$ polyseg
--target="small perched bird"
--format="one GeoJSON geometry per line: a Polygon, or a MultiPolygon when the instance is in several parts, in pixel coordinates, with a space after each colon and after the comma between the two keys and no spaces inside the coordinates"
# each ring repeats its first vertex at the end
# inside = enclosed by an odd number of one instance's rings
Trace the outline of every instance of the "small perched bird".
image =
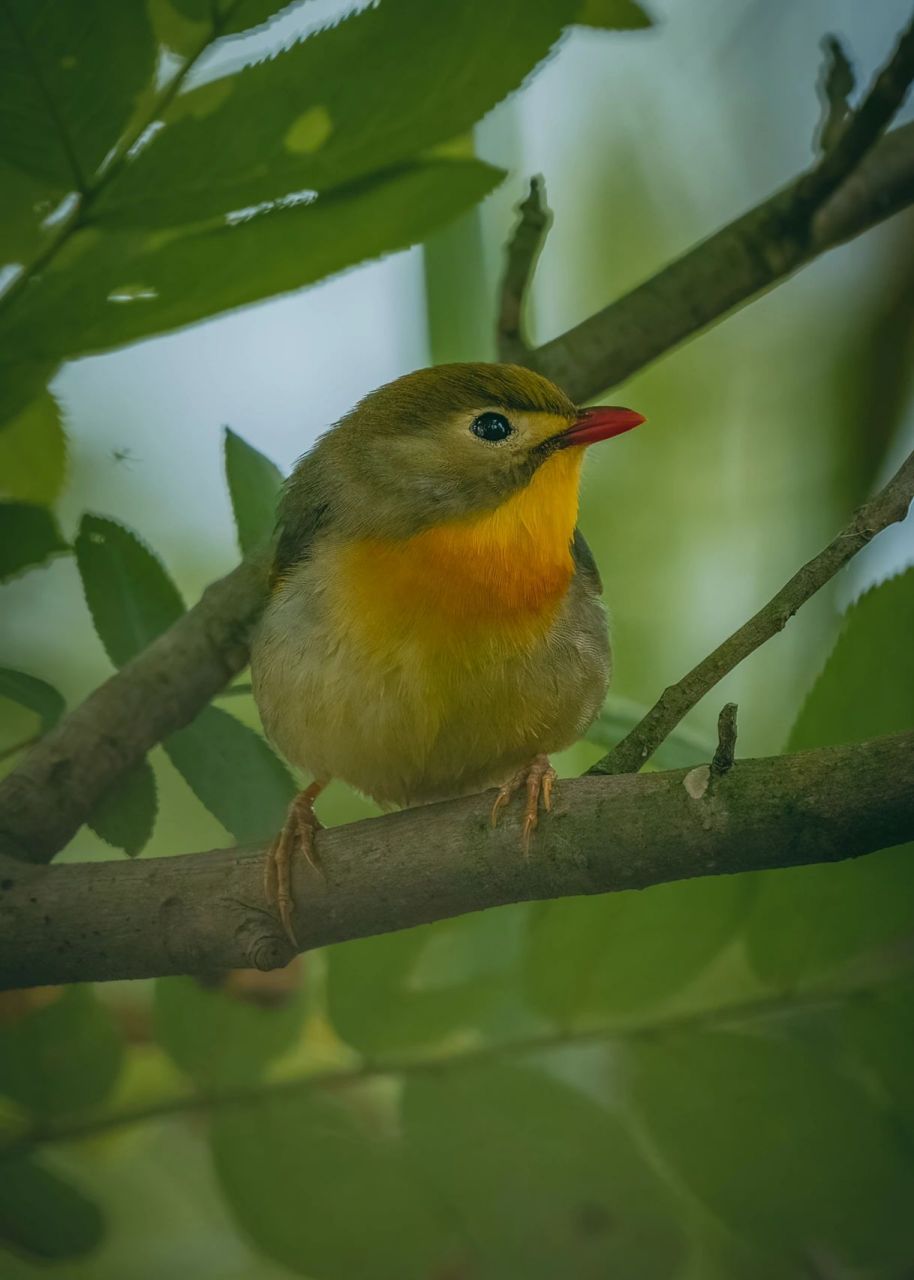
{"type": "Polygon", "coordinates": [[[417,370],[369,394],[325,434],[294,468],[281,497],[271,594],[251,651],[253,689],[267,735],[288,761],[315,780],[295,798],[267,860],[267,892],[293,944],[290,862],[297,849],[314,862],[315,798],[332,777],[343,779],[384,806],[408,806],[498,787],[492,822],[517,789],[525,786],[524,849],[537,823],[540,801],[548,811],[555,775],[547,756],[575,742],[603,704],[612,665],[598,569],[576,524],[583,446],[626,432],[645,419],[618,406],[578,409],[556,385],[528,369],[511,365],[464,363],[417,370]]]}

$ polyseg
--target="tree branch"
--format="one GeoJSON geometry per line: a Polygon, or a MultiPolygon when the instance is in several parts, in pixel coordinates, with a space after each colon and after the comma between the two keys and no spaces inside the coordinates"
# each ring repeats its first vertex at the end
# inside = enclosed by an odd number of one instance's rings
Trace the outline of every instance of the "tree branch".
{"type": "Polygon", "coordinates": [[[247,662],[249,629],[261,609],[265,593],[265,566],[245,561],[227,576],[210,586],[195,606],[130,663],[104,683],[38,743],[20,766],[0,782],[0,852],[34,862],[47,861],[73,837],[109,786],[138,763],[157,742],[190,721],[247,662]]]}
{"type": "Polygon", "coordinates": [[[675,685],[669,686],[644,718],[614,748],[591,767],[590,774],[612,774],[634,772],[641,768],[686,714],[731,670],[785,627],[790,618],[881,530],[904,519],[914,496],[914,456],[913,452],[881,491],[857,511],[848,525],[816,556],[804,565],[761,610],[734,632],[675,685]]]}
{"type": "Polygon", "coordinates": [[[621,383],[659,357],[790,275],[823,253],[856,236],[914,202],[914,123],[889,132],[813,217],[808,235],[799,235],[784,225],[783,212],[802,178],[720,230],[623,297],[533,351],[526,363],[561,385],[572,398],[582,403],[621,383]]]}
{"type": "MultiPolygon", "coordinates": [[[[829,249],[862,232],[914,202],[914,127],[913,123],[887,134],[815,215],[804,243],[786,238],[775,213],[784,207],[785,192],[779,193],[685,254],[649,281],[564,334],[524,356],[524,362],[550,376],[580,403],[600,394],[829,249]]],[[[106,789],[137,765],[151,746],[191,719],[246,661],[245,636],[261,604],[257,583],[243,567],[211,587],[196,607],[158,641],[154,655],[143,654],[109,680],[55,729],[0,785],[0,850],[37,861],[48,860],[73,837],[106,789]],[[156,656],[169,650],[167,664],[156,656]]]]}
{"type": "Polygon", "coordinates": [[[844,182],[871,149],[875,141],[891,121],[904,101],[914,75],[914,14],[901,34],[891,57],[878,74],[860,107],[852,112],[832,145],[825,149],[819,162],[810,173],[801,178],[790,198],[791,212],[798,217],[809,217],[844,182]]]}
{"type": "MultiPolygon", "coordinates": [[[[560,782],[553,813],[541,823],[529,859],[520,854],[518,810],[512,807],[499,829],[490,829],[491,795],[432,805],[321,832],[317,844],[321,873],[299,858],[294,866],[295,928],[306,949],[398,929],[512,902],[634,889],[679,879],[844,859],[914,839],[914,731],[853,745],[737,763],[708,786],[695,785],[695,770],[560,782]]],[[[15,987],[71,981],[145,977],[237,967],[275,968],[290,959],[289,943],[263,897],[263,848],[154,859],[30,868],[8,859],[0,869],[0,971],[3,986],[15,987]]]]}

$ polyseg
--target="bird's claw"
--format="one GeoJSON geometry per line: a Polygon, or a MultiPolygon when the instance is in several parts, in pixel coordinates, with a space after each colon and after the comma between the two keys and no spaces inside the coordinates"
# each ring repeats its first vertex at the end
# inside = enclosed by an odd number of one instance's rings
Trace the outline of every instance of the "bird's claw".
{"type": "Polygon", "coordinates": [[[268,903],[276,909],[285,934],[297,952],[299,945],[292,921],[293,898],[291,887],[291,867],[293,854],[300,852],[317,872],[321,871],[315,846],[315,834],[323,828],[313,811],[313,805],[323,785],[316,783],[298,794],[291,803],[282,828],[268,849],[264,869],[264,895],[268,903]]]}
{"type": "Polygon", "coordinates": [[[521,839],[522,847],[525,856],[529,855],[532,836],[538,825],[540,798],[546,812],[551,812],[554,786],[558,777],[547,756],[540,755],[533,760],[530,765],[516,772],[512,778],[499,789],[491,811],[491,826],[497,826],[501,809],[507,805],[512,797],[523,785],[527,788],[521,839]]]}

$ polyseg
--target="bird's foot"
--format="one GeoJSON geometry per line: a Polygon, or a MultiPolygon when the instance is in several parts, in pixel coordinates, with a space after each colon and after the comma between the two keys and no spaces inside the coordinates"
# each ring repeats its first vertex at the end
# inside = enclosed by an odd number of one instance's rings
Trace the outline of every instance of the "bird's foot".
{"type": "Polygon", "coordinates": [[[540,754],[527,766],[517,771],[512,778],[499,789],[491,811],[491,821],[493,828],[497,825],[501,811],[521,787],[525,787],[526,795],[521,842],[525,857],[529,854],[532,835],[538,825],[540,799],[546,813],[551,811],[553,790],[557,775],[546,754],[540,754]]]}
{"type": "Polygon", "coordinates": [[[312,807],[326,782],[315,782],[295,796],[289,807],[283,827],[268,849],[264,867],[264,894],[267,902],[278,914],[284,930],[292,945],[298,950],[298,942],[292,923],[292,910],[294,903],[291,887],[291,868],[293,855],[301,853],[316,871],[321,872],[315,846],[315,834],[323,828],[312,807]]]}

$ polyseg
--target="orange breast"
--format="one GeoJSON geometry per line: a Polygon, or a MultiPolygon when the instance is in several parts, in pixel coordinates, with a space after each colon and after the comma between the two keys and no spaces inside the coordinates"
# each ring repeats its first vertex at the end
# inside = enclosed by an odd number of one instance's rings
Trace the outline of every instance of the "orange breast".
{"type": "Polygon", "coordinates": [[[570,581],[574,568],[570,548],[578,510],[578,488],[583,450],[573,449],[557,453],[539,468],[531,483],[492,512],[435,526],[405,540],[366,539],[350,544],[342,552],[339,566],[344,606],[362,620],[358,625],[373,649],[382,648],[408,633],[438,647],[449,640],[459,643],[484,633],[502,632],[520,642],[548,627],[570,581]]]}

